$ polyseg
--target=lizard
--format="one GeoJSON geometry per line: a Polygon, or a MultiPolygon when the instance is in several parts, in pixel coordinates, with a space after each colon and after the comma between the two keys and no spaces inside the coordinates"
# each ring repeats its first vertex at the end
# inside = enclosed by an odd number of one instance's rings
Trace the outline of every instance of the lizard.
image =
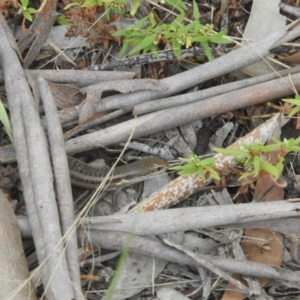
{"type": "MultiPolygon", "coordinates": [[[[112,175],[111,180],[111,185],[106,189],[110,190],[116,188],[122,180],[136,178],[140,176],[144,176],[149,174],[162,168],[168,168],[168,162],[160,158],[156,157],[152,157],[150,158],[144,158],[128,164],[122,166],[116,167],[112,175]]],[[[68,156],[68,161],[70,173],[71,183],[75,186],[88,189],[92,189],[97,188],[106,176],[108,171],[104,169],[91,166],[75,158],[68,156]]]]}

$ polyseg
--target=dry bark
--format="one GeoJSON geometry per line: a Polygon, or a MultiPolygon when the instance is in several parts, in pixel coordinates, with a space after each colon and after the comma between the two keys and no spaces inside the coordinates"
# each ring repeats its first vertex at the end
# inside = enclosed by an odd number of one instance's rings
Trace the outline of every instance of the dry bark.
{"type": "Polygon", "coordinates": [[[0,189],[0,230],[1,248],[0,256],[1,260],[0,262],[1,266],[0,271],[1,284],[0,289],[0,299],[7,299],[34,300],[36,299],[34,287],[30,284],[28,267],[22,243],[21,236],[18,226],[17,220],[8,199],[0,189]]]}

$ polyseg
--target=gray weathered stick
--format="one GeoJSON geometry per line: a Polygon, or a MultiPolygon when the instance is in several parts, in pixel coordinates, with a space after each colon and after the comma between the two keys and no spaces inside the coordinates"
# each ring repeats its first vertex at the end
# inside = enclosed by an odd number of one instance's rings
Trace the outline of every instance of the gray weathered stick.
{"type": "MultiPolygon", "coordinates": [[[[287,77],[285,77],[263,83],[200,101],[181,106],[144,115],[137,118],[135,130],[133,136],[138,137],[180,126],[184,124],[215,115],[216,113],[220,114],[228,111],[237,109],[280,98],[285,96],[291,93],[290,80],[292,80],[296,89],[300,91],[300,73],[287,77]]],[[[118,143],[127,140],[133,128],[134,120],[130,120],[114,126],[109,127],[105,129],[72,139],[66,142],[66,148],[68,153],[74,153],[91,150],[103,145],[104,146],[118,143]]]]}
{"type": "Polygon", "coordinates": [[[64,142],[63,135],[54,100],[50,89],[46,81],[42,77],[38,77],[39,90],[42,100],[46,115],[47,126],[50,146],[55,178],[57,198],[58,200],[58,207],[60,215],[60,219],[62,226],[62,233],[64,237],[64,244],[66,248],[66,257],[76,300],[84,299],[81,288],[79,263],[78,258],[78,249],[76,231],[76,226],[74,222],[75,218],[72,193],[70,181],[70,177],[64,142]]]}
{"type": "Polygon", "coordinates": [[[159,99],[159,100],[148,101],[141,104],[135,106],[133,110],[133,115],[138,115],[145,114],[151,112],[169,108],[181,105],[183,105],[213,97],[217,95],[223,94],[246,87],[251,86],[274,79],[290,74],[294,74],[300,72],[300,66],[296,66],[296,67],[278,72],[279,73],[271,73],[264,75],[247,79],[236,81],[231,83],[225,84],[202,90],[195,92],[182,94],[171,97],[159,99]]]}
{"type": "MultiPolygon", "coordinates": [[[[217,267],[226,272],[266,278],[291,281],[295,282],[300,280],[300,272],[288,270],[281,268],[268,266],[263,264],[245,261],[230,259],[226,259],[213,256],[204,255],[203,258],[212,263],[217,267]]],[[[185,254],[168,246],[164,245],[160,242],[153,238],[134,235],[130,242],[130,252],[144,255],[177,263],[184,265],[194,266],[203,266],[185,254]]],[[[100,246],[109,249],[118,250],[122,250],[128,239],[129,234],[116,231],[111,231],[101,230],[103,231],[89,230],[87,239],[92,240],[100,246]]],[[[84,230],[83,234],[87,234],[84,230]]]]}
{"type": "Polygon", "coordinates": [[[0,47],[1,64],[3,68],[7,95],[12,118],[12,125],[15,138],[15,142],[17,153],[25,153],[24,162],[20,155],[18,161],[23,184],[28,182],[29,186],[24,185],[24,191],[26,204],[31,207],[30,214],[30,218],[38,219],[40,221],[32,220],[31,224],[39,227],[33,229],[37,232],[34,237],[36,244],[40,264],[44,264],[47,258],[47,271],[43,272],[43,282],[45,286],[48,299],[70,299],[74,296],[68,273],[66,262],[62,247],[57,245],[61,238],[60,227],[53,189],[52,176],[49,158],[47,156],[47,145],[37,112],[34,107],[34,101],[24,74],[16,54],[9,45],[8,34],[2,25],[5,21],[1,14],[0,33],[1,40],[0,47]],[[32,182],[23,177],[31,175],[32,182]],[[21,120],[24,125],[24,130],[22,127],[21,120]],[[35,205],[32,204],[33,200],[35,201],[35,205]],[[43,237],[44,241],[40,238],[43,237]]]}
{"type": "Polygon", "coordinates": [[[229,224],[235,223],[241,225],[246,222],[264,221],[269,220],[279,219],[287,217],[297,217],[300,206],[300,202],[275,201],[273,202],[252,203],[244,204],[238,204],[219,206],[211,206],[187,208],[182,208],[167,210],[161,210],[143,213],[131,214],[120,214],[113,216],[114,219],[118,220],[118,223],[105,223],[105,221],[111,219],[112,216],[84,218],[81,223],[87,225],[89,229],[112,230],[130,232],[134,225],[134,233],[138,235],[154,235],[173,232],[193,230],[201,228],[214,227],[225,227],[229,224]]]}
{"type": "MultiPolygon", "coordinates": [[[[165,91],[146,91],[129,93],[129,94],[111,96],[103,99],[95,112],[100,112],[114,109],[118,109],[132,107],[140,103],[170,96],[199,84],[210,79],[223,75],[227,73],[247,66],[259,60],[263,57],[270,53],[271,49],[299,36],[300,34],[300,26],[298,20],[288,26],[284,29],[274,33],[262,40],[253,43],[249,45],[233,51],[210,62],[204,64],[191,70],[160,80],[169,88],[165,91]]],[[[65,118],[65,112],[60,113],[64,116],[64,122],[66,122],[77,118],[79,113],[79,107],[77,111],[73,110],[72,113],[68,114],[68,119],[65,118]]]]}
{"type": "MultiPolygon", "coordinates": [[[[282,229],[286,233],[300,233],[300,227],[295,226],[299,220],[299,215],[298,210],[300,205],[299,201],[295,203],[282,200],[284,201],[279,201],[259,203],[238,204],[232,205],[185,208],[178,208],[170,210],[160,210],[149,212],[143,212],[136,214],[120,214],[111,216],[84,218],[81,221],[83,225],[90,229],[109,230],[124,232],[130,232],[134,224],[134,232],[135,234],[144,236],[182,231],[194,230],[202,228],[213,227],[234,227],[244,228],[245,225],[250,228],[263,227],[267,224],[273,225],[276,229],[282,229]]],[[[31,237],[30,228],[28,224],[28,219],[24,216],[19,216],[18,221],[22,235],[27,238],[31,237]]]]}

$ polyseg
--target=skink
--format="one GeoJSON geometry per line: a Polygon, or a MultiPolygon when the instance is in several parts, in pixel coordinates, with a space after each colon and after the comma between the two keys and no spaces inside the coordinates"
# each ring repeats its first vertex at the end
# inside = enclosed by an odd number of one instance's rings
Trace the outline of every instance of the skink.
{"type": "MultiPolygon", "coordinates": [[[[110,190],[114,189],[122,179],[130,179],[135,178],[139,176],[144,176],[153,172],[159,169],[168,167],[168,162],[164,160],[157,157],[153,157],[151,158],[145,158],[123,166],[116,167],[112,176],[111,177],[111,182],[108,188],[110,190]]],[[[71,183],[75,186],[88,189],[92,189],[97,188],[106,176],[108,171],[106,170],[88,165],[81,161],[72,157],[68,157],[68,161],[70,173],[71,183]]]]}

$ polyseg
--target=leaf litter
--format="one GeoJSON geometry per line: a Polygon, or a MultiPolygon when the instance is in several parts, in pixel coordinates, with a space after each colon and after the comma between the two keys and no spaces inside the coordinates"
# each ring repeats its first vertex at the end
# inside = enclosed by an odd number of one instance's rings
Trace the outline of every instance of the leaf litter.
{"type": "MultiPolygon", "coordinates": [[[[172,101],[166,97],[180,93],[187,98],[192,93],[240,81],[251,71],[244,69],[228,73],[224,71],[201,78],[201,82],[188,77],[196,66],[210,64],[205,56],[199,57],[199,51],[194,57],[177,60],[173,56],[160,58],[145,54],[132,56],[127,59],[117,59],[122,39],[112,35],[116,30],[116,25],[125,27],[132,23],[118,13],[108,15],[106,20],[98,17],[105,13],[106,4],[91,8],[79,6],[63,14],[73,21],[63,45],[51,48],[53,52],[41,53],[51,44],[28,48],[26,63],[37,77],[39,67],[66,69],[75,65],[77,69],[100,70],[106,65],[115,70],[104,74],[108,78],[101,82],[102,88],[89,100],[92,85],[82,85],[79,78],[73,82],[71,73],[62,79],[63,90],[52,78],[50,88],[55,97],[64,131],[71,130],[93,118],[100,120],[81,129],[82,135],[66,142],[66,151],[87,162],[103,156],[110,163],[115,161],[124,147],[124,143],[130,137],[145,147],[138,148],[129,142],[123,156],[128,161],[154,153],[158,155],[165,149],[177,157],[188,157],[198,148],[202,156],[215,156],[221,180],[213,182],[208,176],[206,182],[198,174],[178,176],[170,172],[155,175],[145,194],[138,184],[123,184],[114,192],[107,192],[90,201],[85,192],[73,188],[73,197],[79,210],[77,221],[80,252],[87,254],[80,256],[81,287],[84,295],[74,292],[75,299],[102,299],[111,285],[113,276],[118,274],[118,281],[110,299],[181,299],[221,299],[236,299],[298,296],[299,244],[298,203],[284,200],[298,197],[298,153],[290,153],[280,182],[276,182],[270,173],[260,172],[256,178],[247,178],[242,181],[237,181],[240,166],[230,157],[212,152],[215,147],[239,149],[245,143],[251,144],[259,140],[266,144],[274,142],[271,137],[278,139],[297,137],[297,116],[280,130],[287,120],[273,108],[262,103],[273,100],[280,106],[281,97],[288,97],[294,93],[292,86],[299,92],[300,87],[292,77],[285,77],[286,92],[256,102],[241,103],[231,107],[222,100],[220,105],[209,107],[210,111],[203,115],[191,104],[196,116],[184,115],[185,104],[179,104],[177,112],[170,110],[172,101]],[[139,104],[151,100],[150,109],[158,113],[145,112],[135,120],[130,114],[139,104]],[[149,216],[145,211],[173,208],[168,211],[180,213],[171,220],[155,211],[149,216]],[[109,77],[118,70],[133,71],[134,79],[109,77]],[[128,251],[123,262],[117,266],[119,258],[118,252],[127,247],[128,251]],[[156,108],[155,100],[167,98],[163,108],[156,108]],[[79,88],[88,95],[84,103],[79,95],[79,88]],[[70,47],[78,35],[85,36],[75,46],[70,47]],[[38,54],[40,58],[30,61],[29,56],[38,54]],[[96,147],[94,137],[99,131],[99,141],[96,147]],[[139,220],[149,220],[140,229],[139,220]],[[166,182],[161,191],[157,182],[166,182]],[[184,89],[184,77],[190,81],[184,89]],[[202,224],[196,222],[197,218],[203,220],[202,224]],[[194,216],[188,207],[198,214],[194,216]],[[130,219],[125,222],[127,214],[130,219]]],[[[248,32],[266,34],[259,39],[268,38],[271,34],[271,26],[275,35],[281,31],[276,40],[292,31],[293,27],[286,30],[284,17],[279,11],[279,1],[267,4],[267,9],[262,7],[261,1],[241,1],[238,7],[235,1],[210,1],[206,3],[199,2],[200,20],[204,25],[214,10],[220,10],[213,21],[217,30],[229,29],[229,36],[241,38],[240,30],[245,29],[245,38],[258,39],[248,32]],[[264,30],[254,29],[257,24],[264,24],[264,30]],[[270,16],[262,14],[266,9],[270,16]]],[[[38,272],[43,269],[38,246],[35,250],[29,225],[22,194],[23,188],[16,184],[19,195],[10,190],[11,197],[19,201],[15,210],[23,238],[23,244],[30,263],[28,267],[34,273],[32,280],[49,299],[63,299],[63,295],[55,297],[45,285],[45,277],[38,272]],[[41,284],[39,279],[44,280],[44,291],[41,284]]],[[[171,23],[175,18],[168,12],[168,7],[150,3],[139,6],[140,19],[149,11],[157,21],[171,23]]],[[[17,159],[5,134],[5,142],[0,150],[1,162],[12,162],[17,159]]],[[[210,44],[213,61],[233,50],[232,45],[210,44]]],[[[22,52],[30,45],[28,32],[18,30],[22,52]]],[[[12,110],[9,82],[5,79],[7,98],[3,97],[4,104],[12,110]]],[[[14,2],[8,2],[0,7],[7,17],[15,20],[16,16],[9,16],[9,7],[17,7],[14,2]]],[[[163,51],[170,51],[165,40],[159,40],[158,56],[163,51]]],[[[274,72],[262,54],[258,54],[262,60],[258,63],[270,72],[274,72]]],[[[279,153],[275,151],[265,158],[269,163],[278,157],[279,153]]],[[[210,102],[218,104],[218,96],[227,92],[220,90],[210,102]]],[[[288,40],[295,43],[294,54],[298,52],[296,35],[288,40]]],[[[283,48],[276,58],[292,52],[283,48]]],[[[94,71],[89,71],[86,76],[92,81],[94,71]]],[[[45,108],[39,107],[38,100],[36,105],[43,116],[45,108]]],[[[30,88],[35,91],[33,79],[30,88]]],[[[21,289],[15,286],[15,295],[21,289]]],[[[66,4],[59,3],[58,10],[66,4]]],[[[204,44],[206,55],[208,44],[204,44]]],[[[276,70],[283,69],[276,64],[276,70]]],[[[170,162],[174,166],[178,161],[170,162]]],[[[64,214],[59,217],[64,221],[64,214]]]]}

